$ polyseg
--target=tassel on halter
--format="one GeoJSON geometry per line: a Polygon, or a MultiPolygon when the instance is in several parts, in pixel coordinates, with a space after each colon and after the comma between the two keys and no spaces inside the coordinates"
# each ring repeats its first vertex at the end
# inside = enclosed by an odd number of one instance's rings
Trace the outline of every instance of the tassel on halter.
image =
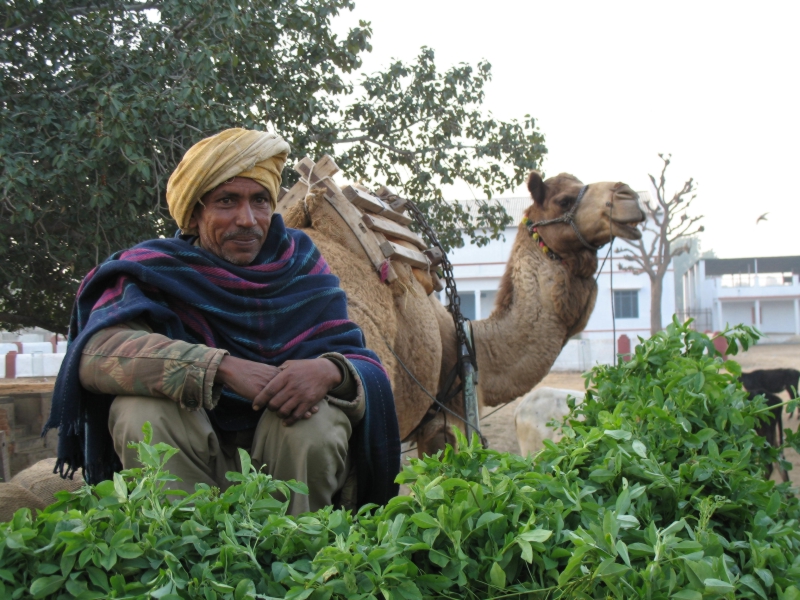
{"type": "Polygon", "coordinates": [[[562,261],[561,257],[558,255],[547,246],[539,233],[537,228],[533,222],[526,217],[523,217],[522,222],[531,235],[531,237],[537,244],[544,254],[550,259],[556,261],[562,261]]]}
{"type": "Polygon", "coordinates": [[[380,277],[381,283],[386,283],[388,279],[389,273],[390,263],[388,259],[383,261],[380,268],[380,277]]]}

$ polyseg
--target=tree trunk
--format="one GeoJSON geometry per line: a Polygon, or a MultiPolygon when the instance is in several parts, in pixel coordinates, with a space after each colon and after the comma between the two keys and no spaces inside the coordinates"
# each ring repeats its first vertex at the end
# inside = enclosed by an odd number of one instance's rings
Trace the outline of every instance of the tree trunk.
{"type": "Polygon", "coordinates": [[[651,299],[650,306],[651,336],[662,330],[662,308],[663,276],[656,275],[654,278],[651,278],[651,299]]]}

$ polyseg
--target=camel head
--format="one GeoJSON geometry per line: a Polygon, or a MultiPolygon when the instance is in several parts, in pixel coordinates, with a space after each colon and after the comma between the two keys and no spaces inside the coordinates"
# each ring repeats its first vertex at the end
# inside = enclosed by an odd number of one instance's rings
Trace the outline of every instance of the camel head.
{"type": "Polygon", "coordinates": [[[527,185],[534,202],[525,213],[531,224],[537,224],[537,231],[543,242],[558,255],[565,257],[587,252],[594,254],[596,249],[608,243],[613,236],[633,240],[641,238],[642,233],[636,226],[644,221],[646,216],[641,207],[637,193],[624,183],[600,182],[586,186],[574,176],[565,173],[543,180],[540,174],[534,171],[530,174],[527,185]]]}

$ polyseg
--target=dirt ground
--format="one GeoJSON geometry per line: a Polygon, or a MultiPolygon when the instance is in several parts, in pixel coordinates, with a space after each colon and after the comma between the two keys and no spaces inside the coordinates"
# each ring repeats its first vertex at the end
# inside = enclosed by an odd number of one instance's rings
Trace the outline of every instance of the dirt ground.
{"type": "MultiPolygon", "coordinates": [[[[732,358],[740,363],[744,371],[775,368],[800,368],[800,344],[773,344],[755,346],[748,351],[732,358]]],[[[519,453],[519,446],[516,439],[514,423],[514,412],[519,399],[482,420],[481,427],[483,434],[488,438],[490,447],[498,450],[519,453]]],[[[548,374],[537,387],[549,387],[580,390],[584,390],[584,381],[579,372],[560,372],[548,374]]],[[[800,455],[789,449],[785,457],[794,465],[790,473],[790,479],[795,487],[800,488],[800,455]]],[[[784,427],[796,431],[798,427],[798,416],[799,411],[795,411],[794,417],[790,417],[784,413],[784,427]]],[[[483,409],[482,414],[491,413],[495,408],[483,409]]],[[[785,393],[780,395],[788,401],[789,395],[785,393]]],[[[776,469],[774,477],[778,481],[776,469]]]]}

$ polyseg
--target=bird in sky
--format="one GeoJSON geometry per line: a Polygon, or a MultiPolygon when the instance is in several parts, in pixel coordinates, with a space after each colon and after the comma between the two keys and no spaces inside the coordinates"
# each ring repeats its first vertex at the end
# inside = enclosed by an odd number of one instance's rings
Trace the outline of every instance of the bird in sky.
{"type": "Polygon", "coordinates": [[[770,213],[766,212],[757,218],[756,224],[763,220],[763,221],[767,221],[767,215],[770,213]]]}

